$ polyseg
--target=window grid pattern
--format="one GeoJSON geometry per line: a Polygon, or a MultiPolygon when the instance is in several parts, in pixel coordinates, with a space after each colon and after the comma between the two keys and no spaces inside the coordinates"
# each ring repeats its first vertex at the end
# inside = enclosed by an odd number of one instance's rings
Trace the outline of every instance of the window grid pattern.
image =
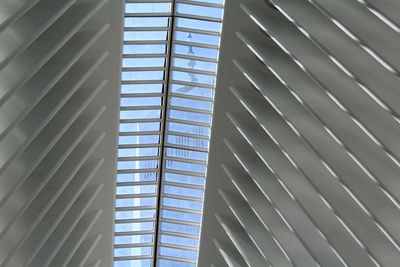
{"type": "Polygon", "coordinates": [[[116,199],[114,255],[114,266],[196,266],[197,260],[205,178],[219,45],[223,4],[221,0],[193,1],[154,1],[126,1],[125,6],[120,118],[116,199]]]}

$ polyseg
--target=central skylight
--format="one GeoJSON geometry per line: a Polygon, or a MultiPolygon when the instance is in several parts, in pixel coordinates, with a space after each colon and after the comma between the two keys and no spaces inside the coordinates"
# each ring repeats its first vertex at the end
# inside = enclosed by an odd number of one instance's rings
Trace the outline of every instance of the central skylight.
{"type": "Polygon", "coordinates": [[[114,266],[196,266],[199,242],[204,190],[217,63],[223,7],[223,0],[200,0],[196,1],[178,0],[174,2],[162,0],[136,1],[126,0],[122,71],[120,126],[116,198],[114,266]]]}

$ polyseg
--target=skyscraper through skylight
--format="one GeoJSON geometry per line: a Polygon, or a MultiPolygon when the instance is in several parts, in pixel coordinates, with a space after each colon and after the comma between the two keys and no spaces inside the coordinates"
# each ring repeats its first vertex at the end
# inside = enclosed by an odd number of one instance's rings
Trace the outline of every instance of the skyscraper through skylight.
{"type": "Polygon", "coordinates": [[[208,151],[220,36],[223,2],[219,0],[205,1],[126,1],[125,8],[121,96],[120,129],[118,160],[114,261],[114,266],[196,266],[199,241],[202,207],[208,151]]]}

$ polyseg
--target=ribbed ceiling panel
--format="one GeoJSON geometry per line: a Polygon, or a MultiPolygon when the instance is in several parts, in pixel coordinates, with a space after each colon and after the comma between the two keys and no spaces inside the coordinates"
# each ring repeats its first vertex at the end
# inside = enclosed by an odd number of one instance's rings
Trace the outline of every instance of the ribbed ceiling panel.
{"type": "Polygon", "coordinates": [[[266,1],[232,1],[226,4],[216,96],[207,181],[199,262],[201,266],[215,265],[245,266],[399,266],[400,256],[398,226],[400,222],[399,145],[400,128],[399,111],[399,33],[395,13],[400,11],[400,7],[392,1],[320,0],[274,0],[266,1]]]}
{"type": "Polygon", "coordinates": [[[122,7],[122,1],[92,0],[21,0],[5,1],[0,2],[0,266],[14,267],[21,266],[110,266],[112,261],[113,208],[117,131],[119,91],[115,89],[119,83],[122,7]]]}

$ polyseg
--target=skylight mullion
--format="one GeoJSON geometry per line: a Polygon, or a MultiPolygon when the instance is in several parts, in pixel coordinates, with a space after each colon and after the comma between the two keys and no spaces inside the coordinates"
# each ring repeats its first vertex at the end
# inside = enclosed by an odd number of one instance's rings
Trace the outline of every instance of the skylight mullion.
{"type": "MultiPolygon", "coordinates": [[[[136,210],[140,210],[145,209],[142,207],[120,207],[115,209],[117,210],[115,211],[125,211],[136,210]]],[[[156,206],[147,206],[146,209],[147,207],[150,208],[156,209],[158,207],[156,206]]]]}
{"type": "Polygon", "coordinates": [[[164,44],[164,45],[168,44],[168,41],[166,40],[124,40],[123,43],[125,45],[129,45],[146,44],[164,44]]]}
{"type": "Polygon", "coordinates": [[[114,257],[114,261],[132,260],[147,259],[152,259],[152,255],[147,255],[149,256],[134,256],[118,257],[114,257]]]}
{"type": "Polygon", "coordinates": [[[213,7],[222,9],[223,7],[223,5],[222,4],[218,4],[205,1],[201,1],[185,0],[175,0],[175,3],[180,3],[191,4],[200,6],[213,7]]]}
{"type": "Polygon", "coordinates": [[[175,40],[174,39],[173,44],[178,45],[182,45],[195,47],[206,48],[217,50],[219,49],[219,47],[215,45],[209,44],[200,43],[196,42],[191,42],[185,41],[175,40]]]}
{"type": "MultiPolygon", "coordinates": [[[[208,128],[210,127],[210,123],[206,123],[195,121],[190,121],[181,119],[169,118],[168,121],[169,122],[177,123],[185,125],[199,126],[208,128]]],[[[171,132],[173,132],[172,130],[171,132]]]]}
{"type": "Polygon", "coordinates": [[[194,243],[192,244],[188,244],[189,247],[198,247],[199,243],[199,238],[191,238],[174,235],[166,234],[161,234],[160,244],[167,244],[179,246],[182,243],[188,241],[194,243]]]}
{"type": "Polygon", "coordinates": [[[126,72],[139,71],[164,71],[167,69],[164,67],[126,67],[122,68],[122,71],[126,72]]]}
{"type": "Polygon", "coordinates": [[[171,106],[171,109],[175,110],[191,112],[191,113],[206,114],[212,114],[212,111],[198,109],[192,108],[183,107],[179,106],[171,106]]]}
{"type": "Polygon", "coordinates": [[[194,56],[181,54],[173,53],[173,57],[188,59],[195,60],[206,61],[214,63],[218,63],[217,59],[213,58],[204,57],[198,56],[194,56]]]}
{"type": "MultiPolygon", "coordinates": [[[[202,5],[195,5],[191,3],[181,2],[177,2],[177,8],[174,15],[177,16],[181,17],[192,18],[202,20],[207,20],[212,21],[219,22],[222,20],[219,18],[219,14],[217,14],[214,16],[208,16],[198,15],[201,14],[208,14],[213,10],[219,13],[220,12],[216,11],[220,8],[211,7],[202,5]],[[197,8],[197,11],[188,12],[187,10],[190,10],[191,7],[196,8],[197,8]],[[202,6],[204,10],[200,9],[202,6]]],[[[221,12],[222,14],[222,10],[221,8],[221,12]]]]}
{"type": "Polygon", "coordinates": [[[162,145],[160,144],[128,144],[124,145],[119,145],[119,148],[146,148],[155,147],[159,147],[162,145]]]}
{"type": "Polygon", "coordinates": [[[149,94],[143,93],[121,93],[121,97],[133,97],[131,98],[136,97],[162,97],[165,95],[162,93],[147,93],[149,94]]]}
{"type": "Polygon", "coordinates": [[[201,200],[191,200],[181,199],[173,197],[167,196],[163,196],[162,201],[162,206],[165,207],[183,209],[192,210],[197,211],[201,213],[203,205],[203,201],[201,200]]]}
{"type": "Polygon", "coordinates": [[[177,161],[185,163],[190,163],[206,165],[207,163],[207,161],[195,160],[193,159],[183,158],[168,156],[164,155],[164,160],[170,160],[177,161]]]}
{"type": "Polygon", "coordinates": [[[116,219],[115,222],[118,223],[131,223],[150,222],[154,222],[155,220],[155,218],[139,218],[137,219],[116,219]]]}
{"type": "Polygon", "coordinates": [[[182,94],[170,92],[169,95],[171,97],[180,97],[196,100],[206,101],[213,102],[213,98],[197,96],[185,94],[182,94]]]}
{"type": "Polygon", "coordinates": [[[158,183],[158,181],[156,180],[153,180],[149,181],[144,181],[128,182],[117,182],[117,187],[122,186],[129,186],[146,185],[154,185],[158,183]]]}
{"type": "Polygon", "coordinates": [[[178,245],[169,243],[159,243],[159,245],[166,247],[180,249],[195,251],[197,252],[198,250],[199,249],[191,246],[178,245]]]}
{"type": "Polygon", "coordinates": [[[201,211],[192,209],[182,208],[166,206],[162,206],[164,211],[165,210],[175,211],[188,213],[197,214],[197,215],[201,214],[201,211]]]}
{"type": "Polygon", "coordinates": [[[123,58],[166,58],[167,56],[167,54],[125,54],[124,53],[123,58]]]}
{"type": "Polygon", "coordinates": [[[196,87],[204,87],[209,86],[209,88],[214,88],[214,85],[213,85],[206,83],[202,83],[188,82],[183,80],[179,80],[171,79],[171,83],[185,83],[189,86],[196,87]]]}
{"type": "Polygon", "coordinates": [[[152,118],[147,119],[141,118],[143,119],[120,119],[120,124],[125,123],[125,124],[134,123],[144,123],[148,122],[146,123],[157,122],[161,122],[161,118],[156,119],[152,118]]]}
{"type": "Polygon", "coordinates": [[[132,231],[130,232],[117,232],[113,235],[120,237],[130,236],[143,235],[153,235],[154,233],[150,231],[132,231]]]}
{"type": "Polygon", "coordinates": [[[125,3],[171,3],[171,0],[125,0],[125,3]]]}
{"type": "Polygon", "coordinates": [[[139,85],[144,84],[149,84],[160,83],[164,83],[164,80],[139,80],[137,81],[121,81],[123,85],[130,85],[130,84],[134,85],[141,84],[139,85]]]}
{"type": "Polygon", "coordinates": [[[192,19],[204,20],[206,21],[221,22],[221,19],[212,17],[202,16],[189,14],[183,13],[175,13],[174,16],[177,17],[192,19]]]}
{"type": "Polygon", "coordinates": [[[177,262],[181,263],[185,263],[185,265],[183,266],[190,267],[195,267],[197,262],[197,260],[190,260],[179,258],[177,258],[165,256],[159,255],[161,256],[158,256],[157,264],[159,264],[156,266],[173,266],[177,264],[177,262]]]}
{"type": "Polygon", "coordinates": [[[119,136],[125,136],[142,135],[157,135],[161,134],[161,131],[138,131],[136,132],[121,132],[120,131],[119,136]]]}
{"type": "Polygon", "coordinates": [[[160,233],[160,235],[168,235],[177,237],[181,237],[193,239],[197,239],[200,240],[200,236],[198,235],[194,235],[181,233],[165,231],[166,230],[162,230],[158,233],[160,233]]]}
{"type": "Polygon", "coordinates": [[[130,107],[121,107],[121,111],[125,111],[140,110],[154,110],[163,106],[132,106],[130,107]]]}
{"type": "Polygon", "coordinates": [[[169,31],[170,29],[170,27],[124,27],[124,31],[126,32],[143,31],[169,31]]]}
{"type": "MultiPolygon", "coordinates": [[[[165,181],[164,179],[163,183],[164,185],[168,185],[185,188],[194,189],[203,190],[205,189],[203,185],[198,185],[188,184],[175,182],[165,181]]],[[[165,196],[172,196],[183,197],[184,199],[190,199],[181,195],[172,194],[168,194],[164,193],[165,196]]],[[[193,198],[189,198],[191,199],[189,200],[198,201],[203,201],[198,199],[201,199],[196,197],[195,197],[193,198]]],[[[205,177],[205,175],[204,175],[200,177],[205,177]]],[[[187,173],[188,175],[190,174],[188,173],[187,173]]]]}
{"type": "MultiPolygon", "coordinates": [[[[133,243],[131,244],[122,244],[114,245],[114,248],[125,248],[142,247],[151,247],[149,246],[153,247],[154,245],[154,243],[133,243]]],[[[135,255],[134,257],[136,257],[135,255]]]]}
{"type": "Polygon", "coordinates": [[[118,157],[118,161],[130,161],[147,160],[158,160],[160,159],[160,155],[156,155],[158,156],[142,156],[122,157],[118,157]]]}
{"type": "Polygon", "coordinates": [[[216,76],[216,73],[212,71],[205,71],[201,70],[193,69],[178,67],[171,67],[170,69],[172,70],[184,72],[199,74],[209,75],[212,76],[216,76]]]}
{"type": "Polygon", "coordinates": [[[176,31],[189,32],[193,33],[197,33],[207,35],[218,36],[220,37],[221,35],[219,31],[212,31],[199,29],[195,29],[186,27],[181,27],[175,26],[174,29],[176,31]]]}
{"type": "MultiPolygon", "coordinates": [[[[206,148],[202,148],[193,146],[189,146],[177,144],[169,143],[168,142],[164,144],[166,146],[176,148],[192,149],[202,152],[208,152],[208,149],[206,148]]],[[[173,169],[167,169],[170,170],[175,170],[173,169]]],[[[194,175],[192,174],[191,174],[189,175],[194,175]]]]}
{"type": "Polygon", "coordinates": [[[134,173],[153,172],[157,172],[158,170],[158,168],[141,169],[137,168],[139,169],[133,169],[121,170],[117,170],[117,174],[121,174],[134,173]]]}
{"type": "Polygon", "coordinates": [[[199,197],[191,197],[179,195],[174,194],[170,194],[162,193],[162,196],[165,197],[175,198],[183,200],[196,201],[203,201],[203,199],[199,197]]]}
{"type": "Polygon", "coordinates": [[[200,223],[193,222],[189,222],[180,220],[170,219],[162,218],[161,217],[160,222],[166,222],[170,223],[179,224],[183,225],[200,227],[200,223]]]}
{"type": "Polygon", "coordinates": [[[161,13],[125,13],[125,17],[150,17],[148,16],[153,17],[167,17],[172,15],[169,13],[165,13],[159,12],[161,13]]]}

